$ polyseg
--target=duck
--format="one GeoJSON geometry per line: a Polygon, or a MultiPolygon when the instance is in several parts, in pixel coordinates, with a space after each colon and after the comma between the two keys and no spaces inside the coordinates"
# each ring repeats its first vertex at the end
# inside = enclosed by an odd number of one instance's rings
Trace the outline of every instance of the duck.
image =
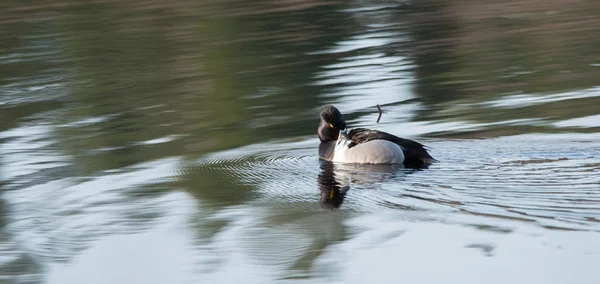
{"type": "Polygon", "coordinates": [[[364,128],[355,128],[348,131],[344,117],[340,111],[333,105],[328,105],[320,111],[320,123],[318,129],[318,136],[320,140],[319,149],[319,159],[336,163],[369,164],[400,164],[407,168],[413,168],[420,169],[427,168],[436,161],[429,153],[424,145],[420,143],[409,139],[401,138],[386,132],[364,128]]]}

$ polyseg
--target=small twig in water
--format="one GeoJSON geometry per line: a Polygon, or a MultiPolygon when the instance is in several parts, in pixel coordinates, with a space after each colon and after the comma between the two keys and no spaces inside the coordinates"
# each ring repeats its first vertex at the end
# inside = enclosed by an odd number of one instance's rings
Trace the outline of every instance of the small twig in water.
{"type": "Polygon", "coordinates": [[[377,123],[379,123],[382,113],[381,109],[379,105],[380,104],[377,104],[377,108],[379,112],[379,115],[377,119],[377,123]]]}

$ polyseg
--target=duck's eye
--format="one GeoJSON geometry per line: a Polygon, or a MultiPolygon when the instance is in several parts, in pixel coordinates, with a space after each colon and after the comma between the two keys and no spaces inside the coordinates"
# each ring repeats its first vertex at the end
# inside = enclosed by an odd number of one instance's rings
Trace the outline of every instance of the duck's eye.
{"type": "Polygon", "coordinates": [[[330,123],[329,126],[330,128],[334,128],[333,124],[330,123]]]}

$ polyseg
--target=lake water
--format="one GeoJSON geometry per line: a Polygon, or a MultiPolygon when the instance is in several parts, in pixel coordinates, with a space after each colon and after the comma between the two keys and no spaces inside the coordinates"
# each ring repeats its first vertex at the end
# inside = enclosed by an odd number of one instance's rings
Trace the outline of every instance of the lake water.
{"type": "Polygon", "coordinates": [[[600,259],[600,28],[600,1],[510,1],[500,4],[487,1],[332,1],[310,0],[260,1],[78,1],[8,1],[0,6],[0,283],[430,283],[600,283],[600,274],[595,271],[600,259]],[[349,126],[379,129],[426,144],[438,162],[426,170],[408,170],[392,166],[356,166],[324,163],[317,158],[319,110],[332,103],[344,113],[349,126]],[[378,124],[377,104],[384,110],[378,124]]]}

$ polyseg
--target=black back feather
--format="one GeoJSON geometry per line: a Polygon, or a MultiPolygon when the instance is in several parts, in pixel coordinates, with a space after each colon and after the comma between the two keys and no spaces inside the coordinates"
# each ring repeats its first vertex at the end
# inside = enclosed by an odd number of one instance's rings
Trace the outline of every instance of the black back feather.
{"type": "Polygon", "coordinates": [[[403,151],[405,158],[404,165],[408,168],[426,168],[434,162],[436,161],[427,151],[424,145],[415,141],[398,137],[394,135],[381,131],[362,128],[356,128],[349,131],[349,136],[352,142],[349,146],[350,147],[373,140],[385,140],[390,141],[400,146],[403,151]]]}

